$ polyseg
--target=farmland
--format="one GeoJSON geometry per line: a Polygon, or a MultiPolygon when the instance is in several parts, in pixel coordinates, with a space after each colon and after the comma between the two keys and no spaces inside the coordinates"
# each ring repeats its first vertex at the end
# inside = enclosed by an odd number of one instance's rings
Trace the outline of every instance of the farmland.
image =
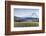
{"type": "Polygon", "coordinates": [[[14,22],[14,27],[35,27],[39,26],[39,22],[14,22]]]}

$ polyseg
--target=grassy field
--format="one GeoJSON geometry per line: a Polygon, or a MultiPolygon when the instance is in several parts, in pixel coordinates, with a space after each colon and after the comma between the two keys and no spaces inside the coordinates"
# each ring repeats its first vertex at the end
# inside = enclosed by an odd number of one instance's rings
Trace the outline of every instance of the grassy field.
{"type": "Polygon", "coordinates": [[[37,22],[14,22],[14,27],[35,27],[39,26],[39,23],[37,22]]]}

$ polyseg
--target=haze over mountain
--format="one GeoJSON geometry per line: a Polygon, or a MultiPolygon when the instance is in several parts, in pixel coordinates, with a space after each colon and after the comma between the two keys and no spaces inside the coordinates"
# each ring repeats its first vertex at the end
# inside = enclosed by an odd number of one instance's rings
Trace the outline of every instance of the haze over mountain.
{"type": "Polygon", "coordinates": [[[39,9],[30,9],[18,8],[14,8],[14,16],[18,17],[27,18],[25,17],[29,17],[32,18],[30,17],[35,18],[39,18],[39,9]]]}
{"type": "Polygon", "coordinates": [[[32,9],[20,8],[14,8],[14,21],[19,21],[17,22],[22,21],[34,21],[38,22],[39,20],[39,9],[32,9]]]}

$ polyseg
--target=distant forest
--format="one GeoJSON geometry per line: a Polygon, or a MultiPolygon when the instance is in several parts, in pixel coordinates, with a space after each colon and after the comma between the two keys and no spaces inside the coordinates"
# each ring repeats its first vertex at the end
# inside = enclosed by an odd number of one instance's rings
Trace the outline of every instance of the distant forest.
{"type": "Polygon", "coordinates": [[[39,18],[27,17],[18,17],[14,16],[14,21],[19,22],[29,21],[32,22],[39,22],[39,18]]]}

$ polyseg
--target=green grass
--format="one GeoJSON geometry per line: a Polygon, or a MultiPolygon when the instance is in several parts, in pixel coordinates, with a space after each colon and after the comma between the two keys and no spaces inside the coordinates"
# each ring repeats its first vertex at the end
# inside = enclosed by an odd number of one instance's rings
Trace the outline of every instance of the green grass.
{"type": "Polygon", "coordinates": [[[35,27],[39,26],[39,23],[37,22],[14,22],[14,27],[35,27]]]}

